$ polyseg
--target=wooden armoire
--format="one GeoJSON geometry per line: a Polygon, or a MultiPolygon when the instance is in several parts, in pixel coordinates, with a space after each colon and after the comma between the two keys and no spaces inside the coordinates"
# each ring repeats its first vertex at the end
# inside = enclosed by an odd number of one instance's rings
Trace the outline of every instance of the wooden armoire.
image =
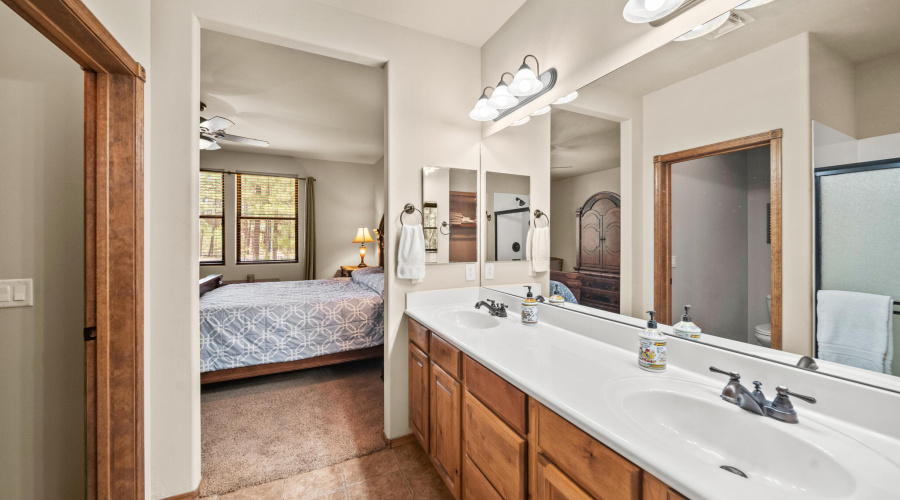
{"type": "Polygon", "coordinates": [[[583,206],[576,210],[577,228],[577,264],[574,268],[581,277],[580,304],[616,313],[620,311],[621,213],[620,198],[617,194],[609,192],[599,192],[589,198],[583,206]]]}

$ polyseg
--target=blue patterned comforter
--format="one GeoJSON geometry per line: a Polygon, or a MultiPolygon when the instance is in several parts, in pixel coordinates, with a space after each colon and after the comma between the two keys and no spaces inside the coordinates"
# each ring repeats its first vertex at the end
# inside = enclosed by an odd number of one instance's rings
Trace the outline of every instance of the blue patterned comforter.
{"type": "MultiPolygon", "coordinates": [[[[201,357],[201,372],[304,359],[334,353],[359,349],[383,344],[384,331],[383,299],[381,293],[347,278],[320,280],[239,284],[220,287],[205,294],[200,301],[201,357]]],[[[377,277],[368,279],[377,281],[377,277]]]]}

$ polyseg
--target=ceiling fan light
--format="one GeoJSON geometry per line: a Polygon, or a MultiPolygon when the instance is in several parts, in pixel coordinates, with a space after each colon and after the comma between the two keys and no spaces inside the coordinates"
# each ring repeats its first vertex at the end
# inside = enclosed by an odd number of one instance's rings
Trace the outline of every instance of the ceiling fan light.
{"type": "Polygon", "coordinates": [[[513,123],[511,126],[518,126],[523,125],[529,122],[531,118],[530,116],[526,116],[522,118],[513,123]]]}
{"type": "Polygon", "coordinates": [[[736,7],[737,10],[746,10],[761,6],[770,3],[775,0],[749,0],[736,7]]]}
{"type": "Polygon", "coordinates": [[[531,114],[531,116],[538,116],[543,115],[551,111],[551,107],[552,106],[548,105],[544,107],[543,107],[531,114]]]}
{"type": "Polygon", "coordinates": [[[675,39],[675,41],[687,41],[699,38],[708,34],[714,31],[723,25],[728,20],[731,15],[730,10],[713,19],[699,26],[675,39]]]}
{"type": "Polygon", "coordinates": [[[202,151],[207,149],[214,144],[216,144],[214,140],[208,137],[201,135],[200,134],[199,141],[199,147],[202,151]]]}
{"type": "Polygon", "coordinates": [[[555,101],[553,104],[557,105],[564,104],[574,101],[578,96],[578,92],[577,91],[573,91],[573,92],[555,101]]]}
{"type": "Polygon", "coordinates": [[[483,122],[492,120],[498,116],[500,112],[496,109],[489,106],[487,95],[482,94],[475,106],[469,113],[469,117],[474,120],[483,122]]]}
{"type": "Polygon", "coordinates": [[[629,0],[623,11],[623,16],[626,21],[637,24],[652,22],[664,18],[676,10],[683,4],[685,0],[629,0]]]}
{"type": "Polygon", "coordinates": [[[205,149],[208,151],[218,150],[222,148],[221,147],[218,143],[219,142],[213,142],[210,146],[205,149]]]}
{"type": "Polygon", "coordinates": [[[513,80],[509,85],[509,91],[513,96],[524,97],[530,96],[540,91],[544,85],[537,77],[534,72],[527,64],[523,63],[517,72],[513,80]]]}
{"type": "Polygon", "coordinates": [[[518,98],[511,94],[506,83],[501,80],[488,101],[488,105],[493,108],[498,110],[510,108],[518,104],[518,98]]]}

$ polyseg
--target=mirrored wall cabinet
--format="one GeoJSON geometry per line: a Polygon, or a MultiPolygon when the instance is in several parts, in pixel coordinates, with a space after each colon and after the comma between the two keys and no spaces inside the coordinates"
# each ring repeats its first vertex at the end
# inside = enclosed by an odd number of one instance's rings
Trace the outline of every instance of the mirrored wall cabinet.
{"type": "Polygon", "coordinates": [[[478,171],[458,168],[434,167],[423,167],[423,228],[426,245],[426,264],[478,262],[478,202],[477,197],[478,171]]]}

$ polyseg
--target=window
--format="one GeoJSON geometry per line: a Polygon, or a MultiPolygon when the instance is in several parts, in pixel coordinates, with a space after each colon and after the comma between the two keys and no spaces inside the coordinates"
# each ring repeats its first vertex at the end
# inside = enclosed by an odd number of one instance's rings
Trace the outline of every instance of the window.
{"type": "Polygon", "coordinates": [[[297,251],[299,179],[273,176],[241,174],[236,174],[237,188],[237,263],[284,262],[298,262],[297,251]]]}
{"type": "Polygon", "coordinates": [[[224,172],[200,171],[200,265],[224,264],[224,172]]]}

